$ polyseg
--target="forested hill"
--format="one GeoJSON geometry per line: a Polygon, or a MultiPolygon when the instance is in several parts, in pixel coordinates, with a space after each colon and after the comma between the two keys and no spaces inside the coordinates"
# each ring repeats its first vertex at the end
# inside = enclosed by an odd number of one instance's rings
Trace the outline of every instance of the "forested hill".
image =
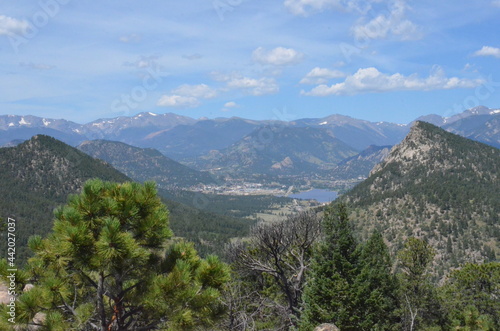
{"type": "Polygon", "coordinates": [[[94,157],[110,163],[117,169],[135,180],[142,182],[150,180],[156,181],[158,185],[164,188],[187,187],[199,184],[210,184],[216,181],[210,174],[192,169],[177,162],[165,156],[155,149],[149,148],[142,148],[136,147],[120,142],[102,140],[84,141],[76,148],[94,157]]]}
{"type": "Polygon", "coordinates": [[[359,229],[366,235],[374,228],[378,228],[392,245],[393,250],[399,249],[404,240],[411,235],[427,239],[438,250],[437,263],[445,269],[465,261],[495,260],[495,253],[500,256],[500,150],[456,135],[425,122],[416,122],[407,136],[401,143],[393,148],[385,160],[373,169],[368,179],[341,198],[353,208],[359,229]]]}
{"type": "MultiPolygon", "coordinates": [[[[10,217],[16,219],[17,223],[16,232],[16,244],[18,261],[25,260],[28,255],[26,246],[28,238],[34,234],[44,235],[52,229],[53,210],[57,207],[66,203],[69,194],[78,193],[86,180],[93,178],[99,178],[106,181],[121,182],[132,180],[104,162],[93,158],[82,152],[53,138],[41,134],[15,147],[0,148],[0,217],[5,218],[10,217]]],[[[208,213],[188,207],[176,202],[165,200],[170,212],[170,224],[176,236],[183,236],[192,240],[196,240],[200,249],[208,251],[215,246],[220,246],[231,237],[246,234],[252,222],[208,213]]]]}
{"type": "Polygon", "coordinates": [[[2,199],[0,199],[0,210],[2,218],[11,217],[18,221],[16,235],[19,259],[25,258],[27,253],[24,248],[29,237],[34,234],[45,234],[52,228],[52,215],[54,208],[66,202],[68,195],[78,191],[86,180],[96,177],[109,181],[123,182],[130,179],[102,161],[97,160],[51,137],[43,135],[38,135],[15,147],[0,148],[0,192],[2,199]]]}

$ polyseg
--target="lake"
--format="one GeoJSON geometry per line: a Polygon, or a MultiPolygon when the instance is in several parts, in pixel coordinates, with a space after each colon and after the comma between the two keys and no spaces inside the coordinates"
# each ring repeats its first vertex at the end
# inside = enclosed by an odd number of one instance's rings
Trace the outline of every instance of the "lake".
{"type": "Polygon", "coordinates": [[[330,202],[334,200],[338,197],[338,192],[334,191],[331,191],[323,189],[312,189],[312,190],[301,192],[296,194],[292,194],[287,197],[291,198],[307,200],[315,200],[321,203],[325,203],[330,202]]]}

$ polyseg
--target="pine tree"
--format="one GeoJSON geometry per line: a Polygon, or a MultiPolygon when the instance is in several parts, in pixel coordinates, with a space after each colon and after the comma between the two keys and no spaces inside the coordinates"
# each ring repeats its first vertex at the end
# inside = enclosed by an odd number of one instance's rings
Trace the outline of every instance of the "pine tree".
{"type": "Polygon", "coordinates": [[[399,317],[397,316],[398,304],[397,291],[398,293],[398,285],[396,277],[391,273],[392,263],[387,246],[384,241],[380,232],[376,231],[372,235],[368,241],[362,246],[360,255],[359,270],[353,289],[356,295],[356,315],[359,316],[359,329],[366,330],[383,330],[400,329],[399,325],[399,317]]]}
{"type": "Polygon", "coordinates": [[[82,193],[70,197],[67,205],[56,210],[53,231],[46,240],[36,236],[30,239],[30,245],[36,256],[29,261],[29,267],[35,287],[18,298],[18,321],[32,325],[35,314],[44,312],[43,328],[50,330],[148,330],[161,328],[178,329],[188,329],[198,324],[209,324],[220,311],[218,302],[219,290],[228,278],[228,269],[213,256],[202,261],[191,244],[181,242],[172,245],[165,256],[167,239],[172,235],[168,225],[168,212],[158,196],[154,183],[126,183],[120,184],[91,180],[84,185],[82,193]]]}
{"type": "Polygon", "coordinates": [[[411,331],[417,329],[422,325],[436,323],[440,323],[441,313],[441,308],[437,298],[437,294],[434,287],[431,282],[428,272],[429,267],[435,256],[435,250],[424,240],[412,237],[410,237],[405,244],[403,249],[398,254],[399,264],[403,272],[400,274],[401,290],[401,298],[403,309],[403,320],[405,330],[411,331]]]}
{"type": "Polygon", "coordinates": [[[331,206],[326,209],[323,222],[323,238],[314,252],[307,285],[304,292],[303,311],[299,325],[300,330],[311,330],[320,323],[331,322],[335,324],[342,330],[356,330],[359,322],[354,314],[356,297],[352,290],[357,274],[358,254],[356,241],[353,235],[352,225],[349,221],[346,205],[340,204],[336,206],[331,206]]]}

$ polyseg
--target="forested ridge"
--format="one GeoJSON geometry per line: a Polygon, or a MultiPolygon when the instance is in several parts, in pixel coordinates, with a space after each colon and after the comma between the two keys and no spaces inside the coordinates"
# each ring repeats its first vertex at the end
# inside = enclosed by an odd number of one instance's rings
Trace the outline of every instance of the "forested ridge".
{"type": "Polygon", "coordinates": [[[388,157],[372,170],[370,177],[342,197],[352,210],[358,232],[366,239],[372,229],[376,229],[382,233],[394,252],[401,248],[406,238],[415,236],[426,239],[437,251],[436,270],[441,278],[450,267],[456,267],[468,261],[495,261],[500,249],[500,150],[490,146],[449,133],[429,123],[417,122],[403,142],[392,149],[388,157]]]}

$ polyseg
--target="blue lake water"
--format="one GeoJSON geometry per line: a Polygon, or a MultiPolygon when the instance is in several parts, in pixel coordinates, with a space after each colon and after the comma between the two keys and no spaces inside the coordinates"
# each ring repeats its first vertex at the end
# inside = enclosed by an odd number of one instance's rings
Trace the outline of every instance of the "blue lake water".
{"type": "Polygon", "coordinates": [[[290,195],[288,197],[297,199],[310,200],[315,200],[321,203],[325,203],[330,202],[334,200],[338,197],[338,192],[334,191],[331,191],[323,189],[313,189],[311,190],[290,195]]]}

